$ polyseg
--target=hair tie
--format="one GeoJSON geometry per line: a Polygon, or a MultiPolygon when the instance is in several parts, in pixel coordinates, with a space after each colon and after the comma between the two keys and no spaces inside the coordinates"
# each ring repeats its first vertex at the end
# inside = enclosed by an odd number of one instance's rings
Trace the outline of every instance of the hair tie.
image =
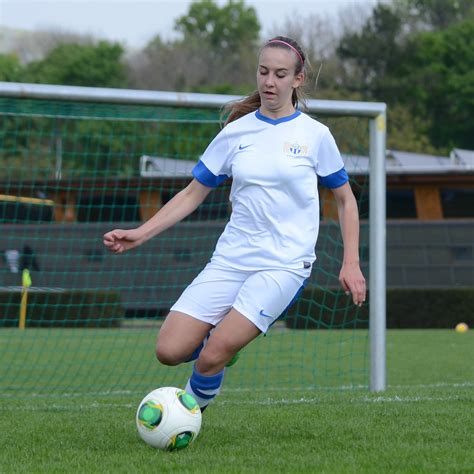
{"type": "Polygon", "coordinates": [[[298,50],[293,46],[287,42],[282,40],[276,39],[272,40],[271,40],[266,44],[279,43],[284,44],[294,51],[297,55],[304,66],[304,64],[305,62],[302,56],[298,50]]]}

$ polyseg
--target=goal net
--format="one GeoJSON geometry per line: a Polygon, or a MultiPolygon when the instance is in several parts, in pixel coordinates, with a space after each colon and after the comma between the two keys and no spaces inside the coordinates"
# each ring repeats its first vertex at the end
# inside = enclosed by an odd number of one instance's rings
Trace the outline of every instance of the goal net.
{"type": "MultiPolygon", "coordinates": [[[[158,386],[183,386],[192,367],[188,364],[172,368],[161,366],[154,357],[156,335],[166,313],[184,288],[206,264],[230,214],[230,181],[213,190],[200,208],[182,222],[138,248],[121,255],[109,254],[102,243],[102,234],[115,228],[131,228],[146,220],[192,179],[191,170],[206,147],[220,129],[220,107],[230,98],[188,94],[194,101],[161,99],[159,93],[150,93],[150,100],[133,100],[133,91],[115,91],[119,99],[99,100],[86,88],[76,88],[84,95],[71,100],[60,86],[48,86],[48,94],[0,94],[0,263],[0,392],[11,396],[27,390],[39,394],[64,393],[143,393],[158,386]],[[31,279],[31,286],[24,285],[27,274],[31,279]]],[[[335,203],[329,190],[320,189],[322,223],[316,251],[318,258],[309,283],[298,302],[264,335],[245,348],[238,363],[227,372],[226,385],[227,390],[335,389],[345,387],[370,387],[369,303],[358,309],[339,287],[338,276],[342,260],[342,243],[335,203]]],[[[330,127],[343,155],[358,202],[361,220],[360,256],[363,272],[369,278],[369,157],[373,151],[370,116],[351,112],[327,102],[321,110],[310,110],[310,114],[330,127]]]]}

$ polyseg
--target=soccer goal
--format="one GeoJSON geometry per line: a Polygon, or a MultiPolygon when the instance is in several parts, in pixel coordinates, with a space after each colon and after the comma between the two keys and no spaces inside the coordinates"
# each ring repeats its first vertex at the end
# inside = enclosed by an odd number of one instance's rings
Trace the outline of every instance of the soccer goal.
{"type": "MultiPolygon", "coordinates": [[[[0,317],[0,393],[13,396],[23,390],[39,394],[60,393],[143,393],[159,386],[185,384],[190,367],[166,368],[154,359],[155,338],[164,316],[175,299],[208,260],[231,212],[228,200],[230,182],[213,191],[199,209],[181,223],[136,250],[119,256],[106,253],[101,235],[114,228],[133,227],[148,218],[190,181],[192,167],[221,126],[221,108],[236,96],[6,83],[0,83],[0,317]]],[[[385,103],[310,100],[307,113],[329,126],[342,152],[361,214],[361,262],[369,287],[369,302],[361,308],[355,307],[339,286],[338,275],[342,258],[342,244],[335,205],[330,192],[320,189],[322,219],[317,249],[318,258],[310,283],[299,300],[270,330],[245,349],[238,363],[227,372],[226,390],[256,390],[368,388],[373,391],[385,390],[385,103]]]]}

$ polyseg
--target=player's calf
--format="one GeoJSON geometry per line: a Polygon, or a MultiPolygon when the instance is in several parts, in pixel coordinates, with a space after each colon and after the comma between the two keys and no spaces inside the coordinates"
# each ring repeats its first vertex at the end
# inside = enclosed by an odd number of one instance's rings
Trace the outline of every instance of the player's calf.
{"type": "Polygon", "coordinates": [[[219,394],[223,383],[224,375],[224,368],[216,374],[210,375],[204,375],[198,371],[195,365],[191,376],[186,384],[185,391],[194,397],[200,407],[201,411],[205,410],[210,402],[219,394]]]}

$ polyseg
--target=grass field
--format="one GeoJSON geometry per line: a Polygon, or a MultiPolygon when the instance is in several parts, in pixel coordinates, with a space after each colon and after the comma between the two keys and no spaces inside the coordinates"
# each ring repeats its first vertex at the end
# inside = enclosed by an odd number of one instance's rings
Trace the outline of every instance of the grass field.
{"type": "MultiPolygon", "coordinates": [[[[133,422],[137,405],[156,375],[147,363],[157,366],[148,350],[144,353],[139,348],[153,342],[149,331],[134,330],[125,337],[126,331],[28,330],[22,334],[14,330],[1,330],[0,405],[0,472],[89,473],[128,472],[237,473],[243,472],[282,473],[474,473],[474,331],[459,335],[452,330],[389,330],[387,336],[387,392],[374,394],[367,391],[366,332],[284,332],[258,340],[255,346],[227,375],[226,390],[204,414],[202,431],[194,445],[179,453],[162,453],[147,447],[138,436],[133,422]],[[99,359],[106,354],[116,361],[126,358],[149,358],[142,371],[125,373],[130,385],[121,386],[126,368],[114,371],[99,359]],[[259,381],[251,375],[256,360],[269,353],[274,363],[267,362],[265,377],[259,381]],[[283,347],[296,356],[280,360],[275,356],[283,347]],[[347,367],[348,352],[355,354],[349,371],[342,373],[340,368],[347,367]],[[71,370],[77,357],[82,359],[81,370],[71,370]],[[288,380],[301,380],[296,386],[288,385],[288,380]],[[302,345],[309,347],[306,351],[295,350],[302,345]],[[314,385],[315,379],[318,386],[308,390],[305,385],[314,385]],[[53,379],[57,382],[52,388],[47,384],[53,379]],[[95,389],[107,386],[110,390],[95,389]]],[[[160,385],[170,384],[178,374],[183,379],[190,366],[160,373],[160,385]]]]}

